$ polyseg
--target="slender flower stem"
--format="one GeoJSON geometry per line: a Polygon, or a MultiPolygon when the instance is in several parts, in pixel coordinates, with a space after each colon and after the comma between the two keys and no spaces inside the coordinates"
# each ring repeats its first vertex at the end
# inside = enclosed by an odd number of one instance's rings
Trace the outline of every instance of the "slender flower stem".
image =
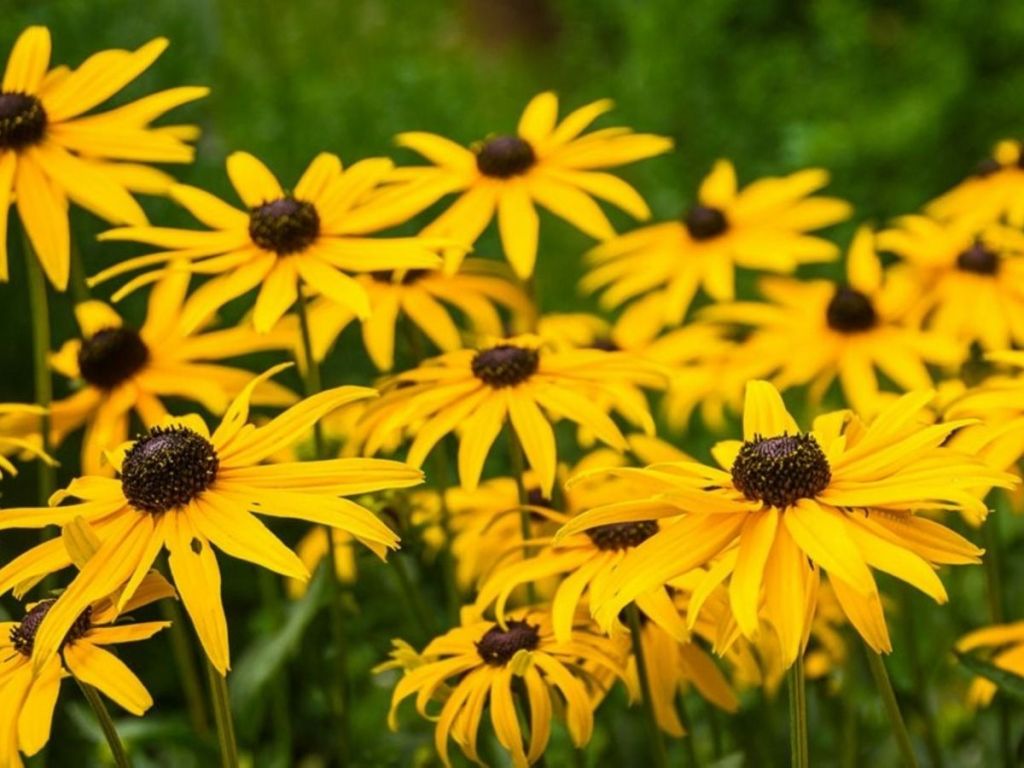
{"type": "MultiPolygon", "coordinates": [[[[989,612],[993,624],[1005,623],[1007,614],[1006,595],[1003,585],[1003,551],[1001,531],[1002,516],[1012,512],[1012,504],[1007,493],[996,491],[994,501],[995,510],[981,527],[986,553],[983,559],[989,612]]],[[[999,738],[1003,765],[1008,768],[1017,764],[1012,741],[1010,722],[1010,704],[1006,696],[998,696],[996,704],[999,712],[999,738]]]]}
{"type": "MultiPolygon", "coordinates": [[[[50,326],[46,279],[26,233],[22,229],[20,241],[25,259],[31,319],[33,331],[33,366],[35,402],[47,410],[41,418],[40,428],[43,452],[51,454],[51,419],[49,411],[53,396],[51,371],[49,363],[50,347],[50,326]]],[[[46,506],[56,487],[56,468],[45,462],[37,462],[38,472],[38,489],[41,505],[46,506]]]]}
{"type": "Polygon", "coordinates": [[[640,615],[634,603],[630,603],[626,609],[631,637],[632,647],[641,693],[643,707],[650,745],[652,764],[655,768],[667,768],[668,761],[664,743],[656,718],[648,673],[642,641],[640,615]]]}
{"type": "Polygon", "coordinates": [[[677,698],[677,703],[680,720],[686,732],[684,739],[686,747],[687,761],[687,765],[693,768],[699,768],[700,762],[696,748],[696,736],[686,703],[684,694],[681,690],[677,698]]]}
{"type": "MultiPolygon", "coordinates": [[[[507,428],[508,441],[511,470],[515,480],[520,508],[519,512],[521,532],[523,543],[523,557],[525,561],[531,554],[531,548],[527,542],[532,538],[532,531],[530,513],[526,508],[529,503],[529,495],[524,482],[525,462],[523,448],[514,428],[509,424],[507,428]]],[[[536,601],[536,590],[532,581],[526,584],[528,601],[532,606],[536,601]]]]}
{"type": "Polygon", "coordinates": [[[197,735],[204,736],[209,733],[209,718],[199,673],[191,642],[180,606],[175,600],[160,600],[162,615],[170,624],[168,635],[171,643],[172,653],[185,696],[190,724],[197,735]]]}
{"type": "Polygon", "coordinates": [[[70,243],[70,267],[69,290],[73,301],[75,305],[88,301],[91,297],[81,252],[76,240],[73,236],[70,243]]]}
{"type": "Polygon", "coordinates": [[[404,597],[408,604],[412,616],[424,640],[434,635],[433,623],[421,598],[407,572],[404,560],[400,553],[393,556],[389,564],[404,597]]]}
{"type": "Polygon", "coordinates": [[[903,764],[908,768],[917,768],[918,763],[887,672],[881,656],[868,646],[864,645],[872,675],[886,710],[902,759],[903,764]]]}
{"type": "MultiPolygon", "coordinates": [[[[931,704],[929,679],[921,656],[916,621],[904,621],[905,639],[916,697],[919,702],[919,712],[925,727],[925,743],[932,768],[944,768],[945,762],[942,749],[938,737],[937,725],[931,704]]],[[[909,617],[914,615],[912,602],[914,595],[911,587],[905,583],[901,583],[901,591],[903,615],[909,617]]]]}
{"type": "Polygon", "coordinates": [[[115,765],[119,768],[130,768],[131,763],[108,710],[95,688],[88,684],[76,679],[78,685],[89,704],[101,728],[114,759],[115,765]]]}
{"type": "Polygon", "coordinates": [[[791,765],[795,768],[808,768],[810,764],[809,759],[806,689],[803,657],[800,655],[788,671],[789,706],[791,765]]]}
{"type": "Polygon", "coordinates": [[[225,677],[216,670],[207,659],[207,667],[211,697],[217,729],[222,768],[237,768],[239,764],[238,751],[235,736],[229,696],[225,677]]]}
{"type": "MultiPolygon", "coordinates": [[[[274,675],[271,684],[271,714],[278,752],[286,762],[292,759],[292,742],[291,713],[289,689],[288,666],[286,662],[274,675]]],[[[271,571],[259,569],[259,589],[263,606],[269,615],[272,626],[281,626],[285,618],[282,603],[279,580],[271,571]]]]}

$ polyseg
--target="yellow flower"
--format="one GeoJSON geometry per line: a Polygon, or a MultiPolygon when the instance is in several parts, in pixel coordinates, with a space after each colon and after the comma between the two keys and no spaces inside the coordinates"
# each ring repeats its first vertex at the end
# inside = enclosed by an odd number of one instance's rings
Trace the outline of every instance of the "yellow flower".
{"type": "Polygon", "coordinates": [[[996,222],[1004,217],[1015,226],[1024,226],[1024,168],[1022,164],[1021,141],[1003,140],[996,145],[991,155],[980,163],[972,175],[930,203],[925,209],[928,214],[942,220],[967,219],[982,224],[996,222]]]}
{"type": "Polygon", "coordinates": [[[848,219],[852,207],[839,199],[810,196],[829,181],[826,171],[811,168],[785,177],[767,177],[738,190],[735,169],[729,161],[719,160],[700,186],[697,203],[678,221],[665,222],[636,230],[596,246],[586,257],[595,267],[580,283],[587,292],[603,291],[600,300],[603,307],[612,309],[652,291],[662,292],[660,325],[680,325],[699,287],[717,302],[734,299],[735,267],[791,273],[800,264],[833,260],[838,253],[835,245],[806,233],[848,219]]]}
{"type": "Polygon", "coordinates": [[[590,429],[601,441],[623,450],[627,444],[612,418],[592,401],[604,397],[629,420],[653,433],[653,422],[645,404],[617,397],[622,383],[643,383],[658,387],[662,378],[639,360],[623,354],[599,350],[551,351],[541,348],[538,337],[520,336],[478,350],[462,349],[424,362],[419,367],[396,375],[382,384],[383,397],[367,409],[362,427],[367,455],[374,455],[386,441],[408,429],[415,433],[407,461],[420,467],[430,451],[447,433],[461,429],[457,468],[462,485],[470,490],[477,487],[486,457],[506,422],[510,422],[531,467],[537,472],[541,492],[549,497],[554,483],[557,461],[555,439],[549,415],[568,419],[590,429]]]}
{"type": "Polygon", "coordinates": [[[17,469],[8,456],[16,455],[20,458],[33,458],[41,460],[52,466],[56,466],[55,460],[43,451],[41,446],[42,442],[38,432],[24,429],[19,423],[26,419],[38,421],[41,416],[46,413],[46,409],[33,404],[0,403],[0,479],[4,470],[13,476],[18,474],[17,469]]]}
{"type": "Polygon", "coordinates": [[[769,302],[740,302],[709,307],[703,315],[710,320],[749,326],[753,329],[736,351],[736,358],[756,361],[760,368],[752,372],[755,378],[771,374],[773,383],[782,390],[809,384],[811,402],[818,405],[837,376],[846,402],[858,413],[865,416],[875,414],[892,396],[882,392],[877,370],[904,392],[934,386],[926,364],[955,365],[963,358],[962,345],[947,335],[924,331],[903,323],[910,296],[917,294],[917,286],[898,273],[883,274],[870,230],[861,227],[852,241],[846,267],[847,281],[838,283],[828,280],[762,279],[760,289],[769,302]]]}
{"type": "Polygon", "coordinates": [[[8,281],[6,210],[13,201],[42,267],[55,288],[63,292],[69,280],[70,240],[67,206],[69,200],[112,223],[144,226],[147,218],[130,191],[161,192],[172,182],[166,175],[139,163],[158,162],[191,162],[195,151],[185,142],[195,136],[191,126],[150,127],[150,123],[168,110],[207,95],[208,88],[182,87],[162,91],[99,114],[83,116],[141,75],[169,45],[165,38],[156,38],[136,51],[108,50],[93,55],[74,70],[63,66],[49,69],[51,46],[50,31],[37,25],[23,31],[12,49],[0,88],[0,210],[4,211],[4,224],[0,226],[0,281],[8,281]]]}
{"type": "MultiPolygon", "coordinates": [[[[403,215],[384,202],[372,202],[365,197],[393,167],[388,159],[376,158],[360,161],[343,171],[339,157],[323,152],[311,162],[292,192],[286,192],[266,166],[251,154],[236,151],[227,158],[227,174],[245,209],[239,209],[198,188],[180,184],[172,186],[168,194],[207,227],[206,231],[142,226],[115,229],[102,234],[101,240],[131,241],[157,247],[159,252],[125,261],[91,278],[94,284],[133,270],[168,262],[197,273],[219,275],[197,290],[181,323],[189,331],[220,306],[260,286],[252,318],[257,331],[267,332],[297,300],[300,287],[332,299],[364,319],[371,313],[367,293],[349,274],[398,269],[429,269],[440,265],[435,243],[419,237],[372,239],[365,235],[402,223],[403,215]]],[[[115,294],[115,300],[141,285],[159,278],[161,268],[138,276],[115,294]]]]}
{"type": "Polygon", "coordinates": [[[949,222],[941,222],[922,216],[906,216],[899,219],[896,227],[879,233],[877,237],[878,248],[896,253],[906,263],[892,267],[890,271],[907,270],[920,286],[918,302],[911,309],[908,320],[965,343],[978,341],[985,350],[998,351],[1024,342],[1024,232],[996,224],[982,229],[970,220],[962,219],[949,222]]]}
{"type": "Polygon", "coordinates": [[[625,556],[593,609],[602,627],[611,626],[620,608],[677,577],[714,561],[705,578],[712,585],[728,581],[731,609],[740,630],[750,639],[757,635],[762,619],[772,627],[781,645],[784,666],[789,666],[803,650],[817,595],[819,571],[825,571],[848,619],[871,647],[880,652],[891,649],[879,592],[871,569],[887,572],[944,603],[948,596],[934,569],[936,565],[978,563],[982,551],[949,529],[916,513],[931,510],[964,510],[983,515],[986,507],[969,489],[979,485],[1010,487],[1017,481],[943,445],[964,422],[929,425],[925,411],[931,392],[908,393],[865,424],[845,410],[817,417],[812,432],[801,432],[772,384],[756,380],[747,385],[742,441],[722,441],[712,451],[722,470],[694,462],[665,463],[640,470],[615,470],[646,486],[646,493],[626,502],[593,509],[575,517],[560,533],[563,538],[605,525],[658,521],[660,530],[625,556]]]}
{"type": "MultiPolygon", "coordinates": [[[[211,663],[224,675],[229,666],[227,626],[220,596],[220,575],[213,547],[291,578],[307,579],[309,574],[301,561],[254,514],[297,519],[346,530],[381,557],[397,546],[397,536],[368,510],[342,496],[419,484],[423,473],[397,462],[369,459],[348,459],[260,465],[262,461],[303,435],[318,419],[347,403],[376,395],[372,389],[340,386],[303,400],[259,429],[246,422],[254,386],[287,366],[278,366],[252,381],[234,401],[211,436],[204,421],[196,415],[170,420],[110,456],[119,478],[80,477],[50,499],[53,506],[68,498],[78,500],[70,505],[5,510],[0,529],[63,525],[80,516],[93,526],[103,545],[58,599],[40,628],[33,655],[38,669],[57,651],[62,637],[89,602],[127,582],[121,601],[128,599],[161,550],[167,547],[172,576],[211,663]]],[[[0,593],[68,565],[68,557],[59,541],[47,541],[0,568],[0,593]]]]}
{"type": "MultiPolygon", "coordinates": [[[[335,569],[338,580],[344,584],[351,584],[355,582],[357,574],[356,565],[356,539],[347,531],[333,527],[330,532],[333,542],[335,558],[335,569]]],[[[321,525],[311,529],[296,545],[295,552],[308,571],[313,572],[328,554],[328,533],[321,525]]],[[[289,597],[296,600],[306,593],[307,581],[303,579],[287,578],[285,585],[289,597]]]]}
{"type": "MultiPolygon", "coordinates": [[[[493,135],[469,148],[432,133],[409,132],[398,135],[397,143],[418,153],[434,165],[398,168],[391,178],[395,183],[384,198],[408,206],[411,213],[421,211],[449,193],[459,194],[458,199],[422,232],[426,235],[448,237],[472,246],[496,215],[505,256],[521,280],[529,277],[535,269],[540,221],[534,204],[538,204],[595,239],[604,240],[614,236],[614,230],[595,198],[609,202],[641,221],[650,217],[650,210],[638,192],[620,178],[599,169],[616,167],[667,152],[674,144],[668,137],[633,133],[629,128],[608,128],[581,135],[594,120],[613,107],[611,100],[600,100],[575,110],[558,123],[558,99],[553,92],[543,92],[532,99],[521,116],[516,134],[493,135]]],[[[449,269],[454,270],[463,253],[451,250],[445,254],[449,269]]]]}
{"type": "Polygon", "coordinates": [[[484,709],[489,707],[492,728],[500,744],[509,752],[515,768],[524,768],[540,759],[547,747],[554,710],[563,712],[572,743],[580,748],[589,741],[593,727],[593,698],[604,693],[590,689],[597,676],[583,674],[579,668],[585,663],[596,664],[621,678],[621,645],[592,633],[578,632],[572,641],[560,642],[554,638],[547,615],[525,611],[510,618],[504,627],[492,621],[467,621],[427,644],[418,661],[399,681],[393,693],[388,722],[393,731],[397,729],[397,707],[407,698],[415,694],[418,714],[436,721],[435,746],[444,764],[449,767],[448,740],[452,737],[470,760],[482,765],[477,749],[478,732],[484,709]],[[518,695],[529,733],[523,734],[515,699],[518,695]],[[434,713],[427,710],[434,699],[443,701],[434,713]],[[524,693],[518,693],[520,680],[524,693]]]}
{"type": "MultiPolygon", "coordinates": [[[[990,649],[993,653],[991,663],[1000,668],[1016,675],[1024,677],[1024,620],[1009,624],[995,625],[974,631],[961,638],[956,645],[957,651],[966,653],[981,649],[990,649]]],[[[968,693],[968,702],[973,706],[988,706],[998,690],[995,682],[978,677],[973,680],[968,693]]]]}

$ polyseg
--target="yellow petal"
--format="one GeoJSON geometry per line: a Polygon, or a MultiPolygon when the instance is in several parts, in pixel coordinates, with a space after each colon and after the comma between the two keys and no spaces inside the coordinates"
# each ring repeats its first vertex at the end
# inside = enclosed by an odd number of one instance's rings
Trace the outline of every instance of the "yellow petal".
{"type": "Polygon", "coordinates": [[[263,163],[250,153],[237,151],[227,157],[227,171],[233,186],[241,199],[248,207],[253,208],[284,197],[284,193],[277,179],[263,163]]]}

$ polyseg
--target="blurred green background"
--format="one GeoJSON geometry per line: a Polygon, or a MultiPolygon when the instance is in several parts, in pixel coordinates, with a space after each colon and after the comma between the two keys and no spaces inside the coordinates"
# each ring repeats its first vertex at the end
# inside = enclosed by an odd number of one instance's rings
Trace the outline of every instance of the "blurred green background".
{"type": "MultiPolygon", "coordinates": [[[[203,126],[196,165],[171,170],[183,180],[229,196],[222,161],[235,148],[257,153],[289,185],[318,151],[334,151],[347,161],[385,153],[410,163],[415,157],[393,149],[392,136],[401,130],[431,130],[464,142],[513,129],[523,106],[538,90],[555,89],[568,109],[607,95],[618,105],[604,122],[674,136],[678,151],[624,170],[661,218],[677,216],[716,157],[734,158],[742,180],[821,164],[835,175],[831,191],[854,202],[860,219],[879,221],[914,209],[968,172],[995,140],[1022,132],[1024,6],[1012,0],[968,4],[957,0],[690,0],[451,0],[423,2],[392,0],[145,0],[4,0],[0,21],[0,48],[7,50],[24,25],[43,23],[53,31],[54,63],[75,64],[102,47],[133,47],[162,34],[172,46],[123,98],[181,84],[208,84],[212,96],[171,115],[203,126]]],[[[947,648],[957,632],[982,620],[980,569],[954,580],[951,622],[923,600],[909,603],[922,609],[917,631],[927,637],[925,659],[894,658],[897,682],[914,728],[918,706],[938,707],[951,765],[984,765],[993,754],[995,718],[972,723],[958,704],[966,676],[948,668],[947,648]],[[915,667],[941,665],[954,687],[934,703],[915,700],[915,667]]],[[[367,675],[405,619],[389,575],[370,561],[349,609],[356,705],[357,754],[362,765],[406,764],[431,754],[422,722],[393,737],[382,721],[389,693],[367,675]]],[[[127,652],[161,705],[131,733],[156,765],[209,765],[213,754],[194,747],[184,723],[165,639],[127,652]]],[[[839,754],[841,734],[862,746],[844,752],[851,765],[896,760],[865,673],[840,701],[822,690],[812,697],[812,721],[832,723],[814,736],[818,754],[839,754]]],[[[10,284],[0,287],[4,342],[0,346],[0,401],[32,399],[24,264],[14,259],[10,284]]],[[[560,221],[544,218],[537,282],[545,311],[592,306],[573,289],[588,240],[560,221]]],[[[306,682],[318,679],[316,646],[326,631],[315,622],[291,656],[290,710],[298,743],[313,753],[325,743],[324,703],[306,682]]],[[[226,565],[235,665],[273,629],[273,621],[261,611],[251,568],[226,565]]],[[[626,764],[644,753],[637,711],[625,711],[620,697],[608,707],[590,759],[626,764]]],[[[785,761],[784,701],[749,709],[736,721],[759,741],[759,765],[785,761]]],[[[71,707],[57,718],[51,764],[79,764],[83,739],[96,743],[86,713],[71,707]]],[[[137,250],[93,243],[103,224],[75,210],[74,229],[90,273],[137,250]]],[[[366,382],[371,374],[350,333],[326,376],[330,384],[366,382]]],[[[263,744],[256,764],[269,764],[274,734],[255,713],[242,729],[243,745],[263,744]]],[[[75,332],[67,298],[55,297],[52,304],[55,346],[75,332]]],[[[4,505],[31,500],[34,488],[32,467],[14,481],[4,480],[4,505]]],[[[186,223],[184,216],[162,201],[146,200],[155,223],[186,223]]],[[[76,449],[68,444],[62,480],[72,471],[76,449]]],[[[480,253],[494,253],[496,240],[491,234],[480,243],[480,253]]],[[[697,723],[702,745],[711,739],[706,721],[697,723]]],[[[141,310],[142,295],[127,303],[129,316],[141,310]]]]}

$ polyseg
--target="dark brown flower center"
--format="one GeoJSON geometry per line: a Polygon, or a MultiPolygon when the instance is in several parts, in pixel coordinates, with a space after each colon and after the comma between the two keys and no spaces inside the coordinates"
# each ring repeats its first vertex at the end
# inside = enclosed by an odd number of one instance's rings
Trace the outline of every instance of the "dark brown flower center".
{"type": "Polygon", "coordinates": [[[659,529],[658,523],[653,520],[635,522],[601,525],[586,531],[586,533],[597,547],[602,550],[621,550],[636,547],[657,533],[659,529]]]}
{"type": "Polygon", "coordinates": [[[983,245],[979,242],[966,249],[957,256],[956,266],[960,270],[977,274],[990,276],[996,274],[999,270],[1000,261],[998,254],[983,245]]]}
{"type": "Polygon", "coordinates": [[[534,650],[539,644],[539,628],[524,621],[509,620],[505,630],[498,624],[488,630],[476,644],[477,651],[484,662],[494,666],[502,666],[508,663],[519,650],[534,650]]]}
{"type": "MultiPolygon", "coordinates": [[[[56,599],[51,598],[40,601],[27,612],[19,624],[11,629],[9,638],[15,650],[25,656],[31,656],[33,651],[35,637],[40,626],[51,608],[55,604],[56,599]]],[[[66,634],[61,644],[61,648],[83,636],[91,627],[92,607],[88,606],[76,619],[66,634]]]]}
{"type": "Polygon", "coordinates": [[[540,352],[536,349],[524,348],[507,344],[503,344],[476,353],[471,364],[472,372],[478,378],[494,388],[501,388],[514,386],[526,380],[538,370],[540,352]]]}
{"type": "Polygon", "coordinates": [[[78,355],[79,370],[83,379],[94,386],[103,389],[112,389],[135,375],[148,363],[150,355],[148,347],[135,330],[124,326],[112,328],[102,329],[82,342],[78,355]]]}
{"type": "Polygon", "coordinates": [[[826,312],[827,324],[834,330],[844,333],[851,333],[867,331],[875,326],[878,320],[877,314],[870,298],[863,293],[847,286],[838,286],[834,295],[828,305],[826,312]]]}
{"type": "Polygon", "coordinates": [[[507,135],[500,135],[487,140],[478,150],[476,158],[479,171],[484,175],[497,178],[508,178],[525,173],[532,167],[536,160],[534,151],[530,144],[517,136],[507,135]]]}
{"type": "Polygon", "coordinates": [[[16,92],[0,92],[0,149],[19,150],[37,143],[42,139],[47,123],[47,114],[40,100],[32,95],[16,92]]]}
{"type": "Polygon", "coordinates": [[[318,237],[320,229],[320,221],[316,208],[310,203],[287,196],[258,206],[250,211],[249,233],[252,241],[262,249],[284,255],[304,250],[318,237]]]}
{"type": "Polygon", "coordinates": [[[728,222],[723,212],[719,208],[697,205],[690,209],[683,219],[685,225],[691,237],[695,240],[701,241],[711,239],[724,233],[728,228],[728,222]]]}
{"type": "Polygon", "coordinates": [[[782,509],[791,506],[800,498],[812,498],[824,490],[831,479],[831,470],[826,456],[813,436],[808,434],[785,435],[767,438],[758,436],[743,444],[731,469],[733,484],[746,498],[782,509]]]}
{"type": "Polygon", "coordinates": [[[186,427],[176,426],[168,428],[155,427],[135,443],[125,456],[121,473],[122,490],[127,500],[137,509],[154,514],[160,514],[186,505],[208,488],[215,480],[219,466],[219,459],[213,446],[208,440],[186,427]]]}

